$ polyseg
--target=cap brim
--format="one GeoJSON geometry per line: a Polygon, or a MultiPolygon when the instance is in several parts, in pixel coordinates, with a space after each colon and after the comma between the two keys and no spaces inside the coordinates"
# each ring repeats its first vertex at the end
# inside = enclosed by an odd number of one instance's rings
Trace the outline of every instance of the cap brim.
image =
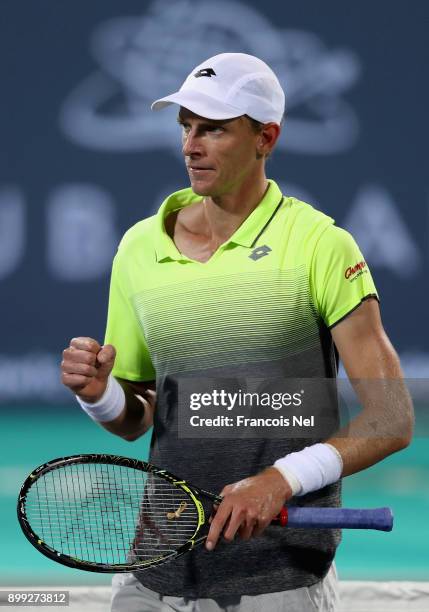
{"type": "Polygon", "coordinates": [[[151,109],[156,111],[172,104],[177,104],[186,108],[199,116],[209,119],[218,120],[234,118],[245,114],[244,110],[225,103],[200,92],[193,90],[182,90],[157,100],[151,105],[151,109]]]}

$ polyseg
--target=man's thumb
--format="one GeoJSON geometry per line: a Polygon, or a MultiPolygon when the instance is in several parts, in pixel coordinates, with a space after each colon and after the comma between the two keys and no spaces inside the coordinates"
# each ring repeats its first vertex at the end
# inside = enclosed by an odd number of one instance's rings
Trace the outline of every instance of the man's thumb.
{"type": "Polygon", "coordinates": [[[113,368],[114,363],[116,355],[116,349],[111,345],[103,345],[97,355],[97,365],[99,372],[99,378],[105,377],[106,378],[108,377],[113,368]]]}

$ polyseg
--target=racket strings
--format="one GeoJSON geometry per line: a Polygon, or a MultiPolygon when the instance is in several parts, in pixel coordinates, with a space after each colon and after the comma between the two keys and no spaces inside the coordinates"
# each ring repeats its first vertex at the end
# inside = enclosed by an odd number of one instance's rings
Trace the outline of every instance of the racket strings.
{"type": "Polygon", "coordinates": [[[117,465],[103,464],[73,464],[50,472],[39,478],[30,489],[25,502],[28,521],[33,531],[45,544],[62,553],[80,560],[104,564],[120,564],[132,562],[149,563],[153,559],[173,553],[193,536],[198,526],[198,511],[191,498],[181,489],[156,475],[117,465]]]}

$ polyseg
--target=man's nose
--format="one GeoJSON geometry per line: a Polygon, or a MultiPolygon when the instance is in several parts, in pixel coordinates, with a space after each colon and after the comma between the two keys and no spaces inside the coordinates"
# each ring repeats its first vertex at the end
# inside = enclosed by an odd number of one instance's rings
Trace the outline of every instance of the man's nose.
{"type": "Polygon", "coordinates": [[[186,134],[184,135],[183,140],[182,151],[184,156],[193,156],[202,154],[202,145],[201,140],[197,133],[191,130],[186,134]]]}

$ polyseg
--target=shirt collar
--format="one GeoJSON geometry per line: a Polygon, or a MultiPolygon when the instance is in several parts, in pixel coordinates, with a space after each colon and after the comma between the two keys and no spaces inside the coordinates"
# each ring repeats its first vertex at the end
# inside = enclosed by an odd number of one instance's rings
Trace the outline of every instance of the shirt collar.
{"type": "Polygon", "coordinates": [[[274,215],[283,200],[283,196],[277,184],[272,180],[268,180],[269,184],[263,198],[253,211],[244,221],[230,238],[228,242],[232,242],[245,247],[254,247],[257,240],[274,215]]]}
{"type": "Polygon", "coordinates": [[[171,238],[166,231],[164,222],[167,216],[173,211],[178,210],[198,201],[201,201],[201,196],[195,194],[190,187],[173,193],[163,201],[156,216],[156,233],[154,239],[157,262],[172,260],[188,260],[188,258],[179,251],[171,238]]]}
{"type": "MultiPolygon", "coordinates": [[[[255,246],[257,240],[271,220],[279,207],[283,199],[282,193],[274,180],[268,180],[269,185],[262,200],[229,239],[225,244],[233,243],[249,248],[255,246]]],[[[156,223],[155,248],[157,261],[178,260],[188,261],[187,257],[180,252],[166,231],[164,221],[169,213],[201,200],[201,196],[195,194],[192,189],[188,188],[176,192],[169,196],[162,204],[157,214],[156,223]]]]}

